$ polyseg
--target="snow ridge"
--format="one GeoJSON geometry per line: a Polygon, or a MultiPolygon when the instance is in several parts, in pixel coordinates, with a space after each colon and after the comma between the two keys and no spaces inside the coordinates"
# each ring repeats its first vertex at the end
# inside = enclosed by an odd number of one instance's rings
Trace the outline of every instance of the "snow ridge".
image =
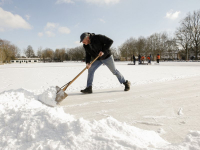
{"type": "Polygon", "coordinates": [[[70,115],[65,113],[61,107],[49,107],[45,105],[38,100],[38,96],[33,93],[24,89],[19,89],[15,90],[12,90],[0,93],[0,107],[1,111],[0,120],[0,149],[25,149],[29,150],[42,149],[77,149],[87,150],[102,149],[146,149],[150,149],[165,146],[169,144],[169,143],[162,139],[156,132],[143,130],[120,122],[111,117],[106,118],[99,121],[89,121],[82,119],[84,118],[76,119],[70,115]]]}

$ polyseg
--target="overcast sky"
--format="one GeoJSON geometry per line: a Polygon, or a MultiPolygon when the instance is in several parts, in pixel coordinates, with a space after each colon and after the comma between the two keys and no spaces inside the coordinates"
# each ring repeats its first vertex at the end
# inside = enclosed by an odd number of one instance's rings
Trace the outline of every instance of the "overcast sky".
{"type": "Polygon", "coordinates": [[[50,48],[54,50],[57,48],[69,48],[79,46],[81,42],[79,42],[81,33],[88,32],[105,35],[114,40],[113,46],[118,47],[130,37],[138,38],[140,36],[148,37],[152,34],[166,31],[172,35],[176,29],[180,24],[180,20],[182,19],[190,12],[196,11],[200,9],[200,0],[0,0],[0,39],[7,40],[19,47],[22,51],[29,45],[31,45],[36,53],[39,47],[46,48],[50,48]]]}

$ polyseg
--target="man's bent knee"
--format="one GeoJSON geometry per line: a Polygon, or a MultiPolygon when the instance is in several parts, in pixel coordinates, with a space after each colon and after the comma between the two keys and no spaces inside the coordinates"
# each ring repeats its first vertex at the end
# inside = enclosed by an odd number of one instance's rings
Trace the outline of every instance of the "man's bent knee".
{"type": "Polygon", "coordinates": [[[113,75],[117,75],[119,72],[117,69],[113,71],[112,70],[113,75]]]}

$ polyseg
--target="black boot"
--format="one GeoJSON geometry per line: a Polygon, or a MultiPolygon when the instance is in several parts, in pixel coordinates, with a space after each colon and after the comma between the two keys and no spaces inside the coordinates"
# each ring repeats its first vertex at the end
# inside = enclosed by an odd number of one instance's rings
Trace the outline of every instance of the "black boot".
{"type": "Polygon", "coordinates": [[[87,94],[92,93],[92,86],[90,86],[88,87],[83,90],[81,90],[82,93],[87,94]]]}
{"type": "Polygon", "coordinates": [[[125,91],[129,91],[130,89],[130,85],[131,85],[130,81],[126,80],[126,82],[122,84],[126,85],[125,86],[124,92],[125,91]]]}

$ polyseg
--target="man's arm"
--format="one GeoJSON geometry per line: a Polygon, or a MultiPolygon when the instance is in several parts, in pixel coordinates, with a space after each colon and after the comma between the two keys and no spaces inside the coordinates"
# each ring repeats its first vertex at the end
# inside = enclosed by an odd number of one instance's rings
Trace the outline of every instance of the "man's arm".
{"type": "Polygon", "coordinates": [[[88,53],[86,49],[87,49],[87,46],[83,44],[83,46],[85,50],[85,55],[86,53],[85,60],[86,64],[89,63],[90,63],[91,59],[91,55],[88,53]]]}
{"type": "Polygon", "coordinates": [[[91,60],[91,56],[87,51],[86,53],[86,59],[85,57],[86,61],[86,65],[88,62],[89,64],[91,60]]]}

